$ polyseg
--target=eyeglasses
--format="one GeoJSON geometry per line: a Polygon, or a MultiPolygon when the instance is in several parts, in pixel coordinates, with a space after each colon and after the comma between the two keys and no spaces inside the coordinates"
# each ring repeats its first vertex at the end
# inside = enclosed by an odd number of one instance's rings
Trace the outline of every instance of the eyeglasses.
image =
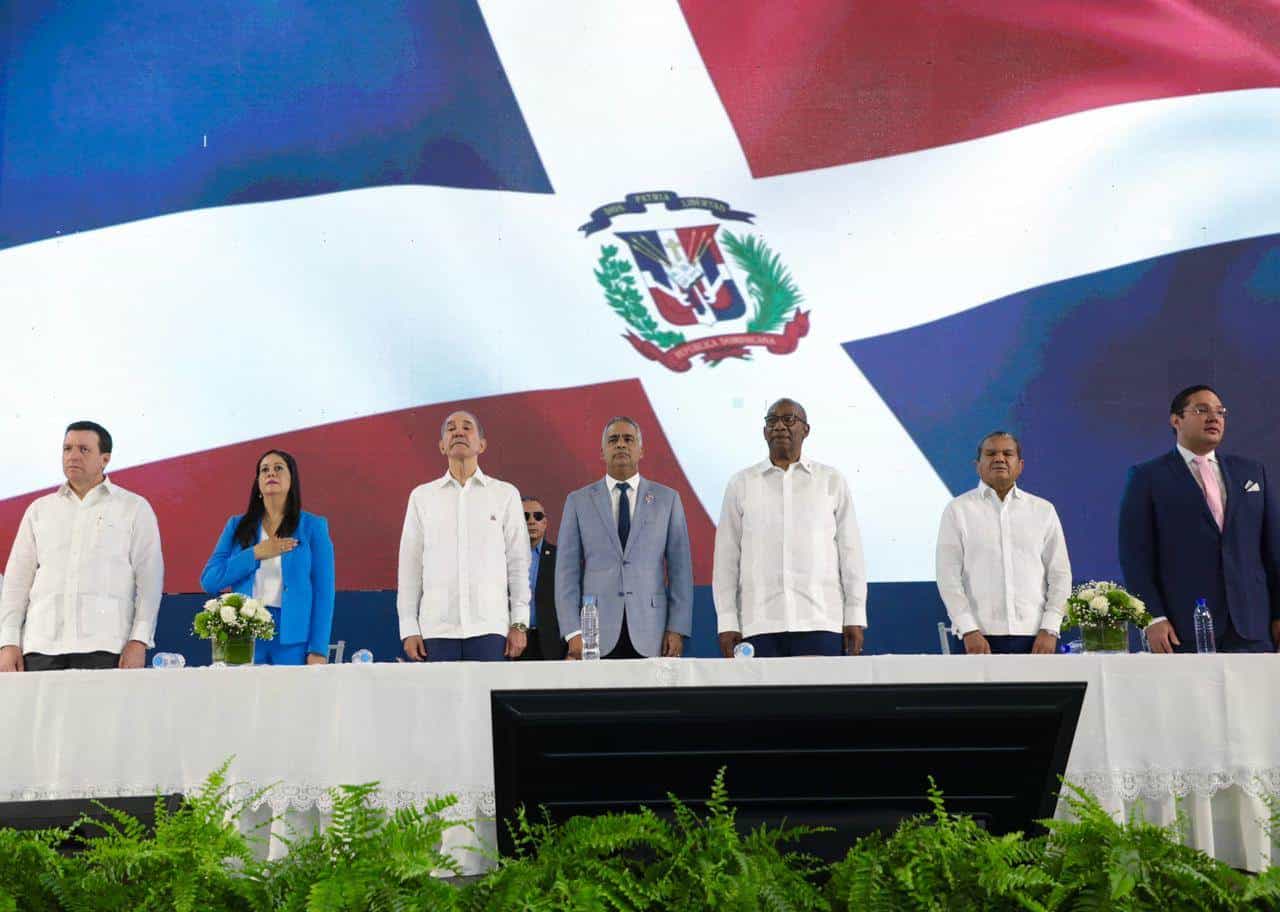
{"type": "Polygon", "coordinates": [[[527,522],[531,518],[537,521],[543,521],[545,517],[545,512],[539,511],[529,512],[527,511],[523,513],[527,522]]]}
{"type": "Polygon", "coordinates": [[[764,422],[766,427],[773,427],[781,423],[787,427],[791,427],[798,423],[803,424],[808,424],[801,416],[794,414],[779,415],[775,414],[770,414],[765,416],[764,422]]]}
{"type": "Polygon", "coordinates": [[[1204,405],[1196,405],[1196,406],[1184,408],[1181,414],[1191,413],[1198,417],[1202,418],[1206,417],[1212,413],[1221,419],[1225,419],[1228,414],[1228,409],[1223,406],[1214,408],[1204,405]]]}

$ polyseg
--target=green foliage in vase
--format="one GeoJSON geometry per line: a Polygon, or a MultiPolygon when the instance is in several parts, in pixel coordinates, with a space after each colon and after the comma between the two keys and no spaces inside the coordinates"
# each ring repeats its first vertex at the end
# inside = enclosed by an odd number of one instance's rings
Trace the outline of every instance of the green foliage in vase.
{"type": "Polygon", "coordinates": [[[290,853],[272,867],[265,884],[266,908],[291,912],[379,912],[383,910],[449,910],[459,908],[460,891],[436,875],[459,875],[459,863],[441,851],[442,836],[449,828],[466,824],[445,819],[444,812],[458,802],[452,796],[431,800],[422,808],[401,808],[390,814],[370,804],[376,783],[341,787],[332,791],[333,803],[332,824],[326,830],[290,843],[290,853]]]}

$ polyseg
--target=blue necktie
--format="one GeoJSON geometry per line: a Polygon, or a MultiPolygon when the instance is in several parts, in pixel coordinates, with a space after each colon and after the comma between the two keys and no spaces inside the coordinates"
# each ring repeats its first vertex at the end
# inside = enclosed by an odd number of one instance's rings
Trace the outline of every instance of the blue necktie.
{"type": "Polygon", "coordinates": [[[626,481],[616,485],[619,495],[619,500],[617,526],[619,539],[621,547],[625,550],[630,529],[631,521],[628,495],[629,485],[626,481]]]}

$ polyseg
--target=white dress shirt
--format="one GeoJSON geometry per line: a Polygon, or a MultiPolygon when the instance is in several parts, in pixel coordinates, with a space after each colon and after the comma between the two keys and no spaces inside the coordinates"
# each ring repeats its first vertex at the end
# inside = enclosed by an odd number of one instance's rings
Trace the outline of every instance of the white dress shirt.
{"type": "Polygon", "coordinates": [[[936,549],[936,582],[955,632],[959,636],[978,629],[985,635],[1036,635],[1041,629],[1058,635],[1071,585],[1071,571],[1065,539],[1054,505],[1015,486],[1002,501],[993,489],[980,481],[978,487],[955,498],[944,509],[936,549]]]}
{"type": "Polygon", "coordinates": [[[738,631],[744,636],[784,632],[828,631],[841,632],[844,626],[867,626],[866,599],[867,582],[860,536],[847,482],[836,469],[804,458],[783,471],[767,460],[735,474],[727,485],[715,541],[713,589],[719,632],[738,631]]]}
{"type": "MultiPolygon", "coordinates": [[[[1221,502],[1225,511],[1227,499],[1227,489],[1223,481],[1221,467],[1216,458],[1216,451],[1211,451],[1205,456],[1213,470],[1221,495],[1221,502]]],[[[1203,493],[1204,485],[1196,467],[1192,464],[1197,455],[1185,448],[1181,444],[1177,444],[1176,448],[1183,458],[1192,476],[1203,493]]]]}
{"type": "Polygon", "coordinates": [[[479,469],[462,485],[449,474],[417,487],[410,495],[399,551],[397,607],[401,640],[410,636],[460,639],[489,634],[506,635],[512,624],[529,622],[529,541],[519,494],[515,486],[487,476],[479,469]]]}
{"type": "MultiPolygon", "coordinates": [[[[610,476],[606,475],[605,482],[610,495],[612,513],[616,529],[619,514],[620,494],[618,487],[622,482],[616,480],[610,476]]],[[[630,486],[627,492],[629,507],[629,519],[634,520],[637,503],[636,493],[641,476],[637,473],[624,481],[630,486]]]]}
{"type": "Polygon", "coordinates": [[[6,584],[0,596],[0,646],[19,645],[24,653],[63,654],[101,651],[120,653],[128,640],[137,640],[151,647],[163,588],[163,563],[158,523],[147,500],[104,479],[81,500],[67,484],[30,504],[21,520],[5,572],[6,584]]]}
{"type": "MultiPolygon", "coordinates": [[[[281,554],[276,556],[260,561],[254,577],[252,596],[264,605],[278,608],[282,606],[283,583],[281,554]]],[[[265,529],[261,529],[259,542],[265,542],[268,538],[265,529]]]]}

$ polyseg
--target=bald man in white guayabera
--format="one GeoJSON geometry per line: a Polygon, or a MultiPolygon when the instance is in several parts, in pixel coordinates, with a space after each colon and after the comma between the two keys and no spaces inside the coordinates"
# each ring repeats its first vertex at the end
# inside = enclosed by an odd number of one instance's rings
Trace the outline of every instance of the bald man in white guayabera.
{"type": "Polygon", "coordinates": [[[752,644],[758,657],[861,655],[867,616],[867,580],[861,541],[848,484],[840,471],[802,456],[803,445],[810,432],[806,410],[792,399],[780,399],[768,407],[763,432],[769,458],[733,475],[726,488],[715,544],[713,590],[721,651],[728,658],[744,638],[752,644]]]}
{"type": "Polygon", "coordinates": [[[961,637],[967,654],[1011,653],[1054,654],[1071,585],[1071,570],[1063,531],[1055,508],[1049,501],[1026,492],[1015,484],[1023,471],[1021,443],[1007,431],[993,431],[978,444],[976,463],[979,485],[951,501],[943,512],[936,549],[936,581],[955,634],[961,637]]]}
{"type": "Polygon", "coordinates": [[[153,640],[162,592],[164,571],[158,523],[147,500],[112,483],[105,474],[113,449],[111,435],[98,423],[78,420],[67,427],[62,446],[62,466],[66,482],[54,492],[32,502],[22,517],[5,572],[6,582],[0,594],[0,671],[37,671],[70,669],[141,668],[153,640]]]}
{"type": "Polygon", "coordinates": [[[487,448],[483,427],[471,412],[455,411],[442,422],[439,447],[449,464],[443,477],[416,487],[410,496],[399,549],[397,611],[404,652],[411,661],[494,661],[518,657],[526,647],[529,616],[529,545],[519,493],[513,485],[488,476],[479,469],[479,457],[487,448]]]}

